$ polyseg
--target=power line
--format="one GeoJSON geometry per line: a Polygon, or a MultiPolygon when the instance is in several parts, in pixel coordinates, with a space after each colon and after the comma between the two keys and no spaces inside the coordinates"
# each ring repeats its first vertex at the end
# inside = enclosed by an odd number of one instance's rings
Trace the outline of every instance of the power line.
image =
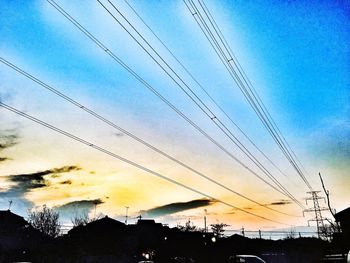
{"type": "MultiPolygon", "coordinates": [[[[214,18],[209,11],[204,1],[202,1],[198,0],[199,4],[201,5],[207,16],[215,31],[218,35],[225,48],[228,52],[231,57],[232,55],[232,61],[234,61],[234,65],[238,68],[239,73],[243,78],[248,87],[253,93],[259,104],[259,105],[267,115],[268,117],[271,121],[273,125],[277,130],[282,137],[283,141],[289,146],[287,147],[291,149],[285,138],[279,129],[277,125],[270,114],[266,108],[259,95],[246,74],[237,58],[232,50],[229,45],[222,32],[216,22],[214,18]]],[[[292,150],[293,155],[296,157],[296,156],[292,150]]]]}
{"type": "Polygon", "coordinates": [[[285,156],[292,166],[305,183],[310,190],[312,188],[297,163],[295,153],[290,148],[285,139],[280,132],[276,124],[254,88],[252,87],[251,82],[247,81],[247,77],[240,65],[238,65],[238,61],[236,57],[232,55],[229,48],[227,47],[228,45],[214,19],[205,5],[205,3],[199,0],[198,1],[204,12],[204,14],[214,30],[216,35],[213,33],[203,16],[201,12],[193,2],[192,0],[188,0],[189,6],[185,0],[184,1],[186,5],[200,27],[202,31],[206,36],[209,41],[222,62],[251,106],[273,138],[282,151],[285,156]],[[236,71],[232,65],[233,64],[238,69],[239,75],[236,71]],[[193,12],[189,5],[195,10],[193,12]],[[194,16],[198,15],[198,19],[194,16]],[[220,42],[222,43],[222,47],[220,46],[220,42]],[[216,40],[218,36],[219,40],[216,40]],[[226,52],[223,52],[225,48],[226,52]]]}
{"type": "Polygon", "coordinates": [[[283,225],[289,225],[284,223],[264,217],[254,213],[250,212],[219,199],[215,198],[212,196],[201,191],[184,184],[161,174],[146,167],[112,152],[104,148],[85,140],[80,137],[68,132],[58,128],[50,124],[32,116],[23,112],[0,101],[0,106],[14,113],[43,126],[78,142],[119,160],[137,168],[155,176],[181,187],[210,199],[214,201],[219,202],[225,205],[238,210],[245,213],[268,221],[283,225]]]}
{"type": "Polygon", "coordinates": [[[156,55],[166,66],[163,66],[126,27],[119,20],[100,0],[97,0],[98,2],[112,17],[132,38],[152,59],[172,80],[195,104],[229,139],[271,180],[285,193],[285,195],[292,199],[293,201],[298,202],[296,198],[279,182],[254,155],[241,142],[228,128],[213,112],[198,96],[194,91],[173,69],[141,34],[129,21],[110,0],[108,0],[109,3],[128,24],[156,55]],[[171,73],[167,70],[169,69],[171,73]],[[186,89],[182,86],[184,85],[186,89]],[[175,76],[171,75],[174,74],[175,76]]]}
{"type": "MultiPolygon", "coordinates": [[[[229,58],[227,62],[231,69],[234,70],[230,62],[231,60],[246,84],[249,91],[252,96],[247,97],[257,103],[250,104],[255,106],[260,114],[262,114],[262,119],[270,128],[273,134],[273,138],[274,138],[278,141],[278,145],[282,147],[281,149],[282,151],[300,176],[308,187],[311,189],[311,186],[304,175],[297,163],[298,159],[297,158],[277,126],[269,112],[249,80],[247,82],[247,77],[239,63],[237,58],[233,54],[231,56],[232,50],[227,48],[229,46],[220,29],[217,25],[214,19],[203,1],[198,0],[208,19],[214,29],[220,40],[224,45],[224,47],[229,54],[229,58]],[[293,155],[295,156],[296,160],[294,160],[293,155]]],[[[250,93],[246,90],[247,94],[250,93]]],[[[199,13],[200,17],[201,15],[200,11],[199,13]]],[[[194,1],[190,0],[192,3],[194,1]]]]}
{"type": "MultiPolygon", "coordinates": [[[[181,67],[190,77],[200,88],[214,104],[238,130],[254,147],[256,149],[267,159],[269,163],[275,167],[280,173],[286,177],[288,177],[264,152],[257,146],[254,142],[238,125],[220,105],[213,97],[204,87],[194,76],[189,70],[179,59],[168,47],[165,43],[152,29],[130,3],[126,0],[123,1],[129,6],[129,7],[133,12],[148,29],[153,35],[169,53],[181,67]]],[[[239,67],[240,67],[239,61],[238,63],[239,67]]],[[[245,74],[245,72],[242,73],[245,74]]],[[[250,83],[249,79],[248,80],[250,83]]]]}
{"type": "MultiPolygon", "coordinates": [[[[262,117],[260,112],[257,111],[255,107],[256,106],[254,101],[251,101],[251,96],[246,90],[241,80],[235,71],[231,71],[232,66],[230,63],[226,64],[226,63],[233,59],[228,59],[223,49],[222,49],[210,30],[207,24],[201,15],[199,11],[192,1],[188,1],[196,11],[192,11],[188,5],[185,0],[184,2],[186,5],[207,39],[223,64],[228,71],[230,75],[233,79],[244,95],[247,101],[252,107],[264,125],[271,135],[271,136],[275,138],[275,136],[268,125],[262,117]],[[198,19],[195,17],[198,16],[198,19]]],[[[276,143],[280,144],[279,142],[276,143]]]]}
{"type": "MultiPolygon", "coordinates": [[[[68,13],[53,0],[47,0],[52,6],[72,23],[76,27],[91,40],[100,48],[105,52],[116,62],[123,67],[134,77],[142,84],[172,109],[176,113],[198,131],[205,137],[213,143],[220,149],[224,152],[231,158],[237,162],[251,173],[277,191],[286,196],[292,198],[282,191],[271,184],[250,168],[236,157],[229,151],[215,140],[209,135],[190,119],[181,111],[170,102],[156,90],[117,56],[101,42],[94,36],[84,27],[78,22],[68,13]]],[[[301,207],[304,208],[297,200],[291,199],[294,201],[301,207]]]]}
{"type": "MultiPolygon", "coordinates": [[[[289,161],[291,162],[290,157],[286,154],[288,154],[269,124],[264,118],[264,117],[257,107],[257,103],[253,100],[252,96],[256,97],[254,94],[250,94],[247,90],[242,81],[235,71],[232,67],[230,61],[232,61],[236,64],[232,56],[227,57],[225,53],[218,42],[213,35],[208,26],[206,22],[202,16],[201,13],[194,4],[193,1],[189,1],[192,6],[195,10],[193,14],[191,10],[193,16],[197,15],[200,21],[202,22],[203,26],[198,22],[196,18],[195,19],[197,23],[201,29],[219,57],[222,62],[237,85],[245,96],[248,102],[256,113],[262,122],[265,127],[284,153],[289,161]]],[[[185,3],[190,11],[190,9],[186,2],[185,3]]],[[[290,164],[294,165],[293,163],[290,164]]]]}
{"type": "Polygon", "coordinates": [[[0,62],[11,68],[17,72],[31,80],[39,85],[43,88],[51,92],[84,111],[101,121],[126,135],[156,152],[187,169],[205,179],[245,199],[265,208],[275,212],[290,216],[294,216],[278,210],[269,207],[265,204],[256,201],[232,189],[213,179],[201,172],[188,165],[158,148],[154,146],[132,133],[123,128],[94,111],[75,100],[51,86],[47,84],[20,68],[5,59],[0,56],[0,62]]]}

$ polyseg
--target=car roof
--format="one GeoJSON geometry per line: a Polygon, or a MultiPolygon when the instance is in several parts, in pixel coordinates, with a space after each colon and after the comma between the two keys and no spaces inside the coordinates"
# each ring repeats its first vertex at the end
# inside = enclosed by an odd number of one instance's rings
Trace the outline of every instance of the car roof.
{"type": "Polygon", "coordinates": [[[259,261],[260,262],[265,262],[264,260],[257,256],[253,255],[236,255],[237,258],[245,259],[249,260],[247,259],[255,259],[259,261]]]}

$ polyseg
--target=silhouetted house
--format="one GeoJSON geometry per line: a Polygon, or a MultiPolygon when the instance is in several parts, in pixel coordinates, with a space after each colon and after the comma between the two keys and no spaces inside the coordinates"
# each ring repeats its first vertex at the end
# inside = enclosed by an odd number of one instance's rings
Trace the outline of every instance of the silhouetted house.
{"type": "Polygon", "coordinates": [[[29,255],[34,253],[42,248],[41,245],[43,243],[47,244],[46,239],[42,233],[30,226],[28,222],[22,217],[13,213],[9,210],[1,210],[0,213],[0,261],[3,262],[28,259],[29,255]]]}
{"type": "Polygon", "coordinates": [[[154,219],[139,219],[137,222],[137,226],[146,227],[156,228],[160,228],[164,226],[160,223],[156,223],[154,219]]]}
{"type": "Polygon", "coordinates": [[[76,235],[80,236],[84,235],[88,235],[92,236],[104,234],[110,235],[116,232],[124,231],[126,229],[126,225],[123,223],[107,216],[106,216],[102,218],[91,222],[85,225],[82,225],[74,228],[69,231],[68,230],[68,235],[72,236],[76,235]]]}
{"type": "Polygon", "coordinates": [[[132,229],[140,238],[145,239],[150,241],[150,239],[154,240],[159,238],[162,239],[164,235],[165,229],[161,223],[156,223],[155,220],[151,219],[141,219],[137,221],[136,225],[129,225],[130,229],[132,229]]]}
{"type": "Polygon", "coordinates": [[[94,221],[82,226],[78,226],[70,230],[65,238],[71,252],[72,253],[96,255],[117,255],[123,252],[125,248],[125,241],[127,234],[127,229],[125,224],[118,221],[107,216],[102,218],[94,221]]]}
{"type": "Polygon", "coordinates": [[[166,237],[166,231],[167,227],[164,227],[161,223],[157,223],[152,219],[139,219],[136,224],[132,225],[128,225],[129,233],[128,239],[129,243],[132,247],[132,249],[137,256],[141,255],[142,253],[159,250],[160,245],[164,240],[165,235],[166,237]]]}
{"type": "Polygon", "coordinates": [[[9,231],[13,231],[15,229],[21,228],[28,224],[28,222],[22,217],[13,213],[9,210],[0,210],[0,226],[1,224],[0,233],[1,233],[9,231]]]}
{"type": "Polygon", "coordinates": [[[336,220],[340,225],[342,232],[341,236],[342,236],[343,243],[345,246],[345,248],[349,250],[350,248],[350,207],[335,214],[335,218],[336,220]]]}
{"type": "MultiPolygon", "coordinates": [[[[200,259],[201,253],[204,257],[203,250],[205,246],[209,247],[211,243],[211,239],[212,235],[208,233],[206,234],[199,232],[186,232],[182,231],[177,228],[170,228],[160,223],[156,223],[153,219],[139,219],[135,225],[128,225],[130,232],[130,238],[136,249],[136,255],[140,255],[146,253],[154,253],[154,258],[155,262],[172,262],[171,259],[178,257],[191,258],[189,257],[195,256],[200,259]]],[[[203,260],[198,262],[204,262],[203,260]]]]}

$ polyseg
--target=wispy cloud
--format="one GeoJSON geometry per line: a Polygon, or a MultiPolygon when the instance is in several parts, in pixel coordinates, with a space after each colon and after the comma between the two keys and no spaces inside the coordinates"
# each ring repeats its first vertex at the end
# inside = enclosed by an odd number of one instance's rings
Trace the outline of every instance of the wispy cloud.
{"type": "MultiPolygon", "coordinates": [[[[314,132],[310,134],[310,137],[309,141],[313,146],[323,157],[328,158],[331,156],[330,160],[337,160],[335,161],[343,160],[346,162],[348,162],[350,158],[350,121],[349,117],[338,117],[336,118],[331,118],[324,120],[318,128],[314,132]]],[[[349,108],[347,111],[349,112],[349,108]]]]}
{"type": "Polygon", "coordinates": [[[0,102],[6,102],[12,99],[13,97],[13,95],[11,93],[7,92],[5,92],[1,91],[0,94],[0,102]]]}
{"type": "Polygon", "coordinates": [[[3,134],[1,135],[0,136],[0,149],[3,149],[11,147],[15,145],[16,143],[17,136],[13,134],[9,135],[5,135],[3,134]]]}
{"type": "MultiPolygon", "coordinates": [[[[0,130],[0,152],[1,152],[6,149],[12,147],[18,143],[18,136],[16,131],[11,129],[12,130],[0,130]]],[[[0,162],[11,160],[11,158],[2,156],[0,156],[0,162]]]]}
{"type": "Polygon", "coordinates": [[[64,166],[60,168],[54,168],[46,171],[49,173],[55,174],[62,173],[66,173],[68,172],[81,170],[82,169],[78,166],[64,166]]]}
{"type": "Polygon", "coordinates": [[[236,212],[233,211],[229,212],[225,213],[225,214],[230,215],[236,214],[236,212]]]}
{"type": "Polygon", "coordinates": [[[286,200],[282,199],[274,202],[270,202],[272,203],[266,204],[271,206],[273,205],[276,206],[287,205],[292,203],[292,201],[288,200],[286,200]]]}
{"type": "MultiPolygon", "coordinates": [[[[264,204],[264,206],[277,206],[288,205],[292,203],[292,201],[283,199],[281,199],[279,200],[264,204]]],[[[255,205],[253,206],[248,206],[242,208],[245,210],[253,210],[257,207],[259,206],[255,205]]],[[[235,208],[231,209],[231,212],[225,213],[227,214],[235,214],[236,212],[237,211],[241,209],[235,208]]]]}
{"type": "Polygon", "coordinates": [[[156,217],[163,216],[176,213],[183,211],[200,207],[203,207],[211,205],[215,203],[215,201],[214,200],[206,199],[195,199],[197,200],[193,200],[186,202],[180,202],[168,204],[150,209],[145,211],[141,211],[144,216],[152,217],[156,217]]]}

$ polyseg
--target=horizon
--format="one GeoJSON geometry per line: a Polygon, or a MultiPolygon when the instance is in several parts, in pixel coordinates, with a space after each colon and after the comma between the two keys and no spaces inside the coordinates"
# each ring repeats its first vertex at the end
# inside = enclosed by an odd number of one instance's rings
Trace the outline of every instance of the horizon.
{"type": "MultiPolygon", "coordinates": [[[[256,238],[268,240],[277,240],[301,238],[317,238],[317,230],[316,226],[295,226],[288,228],[280,228],[271,230],[251,229],[247,229],[243,227],[240,229],[233,229],[228,225],[223,228],[223,237],[229,237],[235,235],[239,235],[247,238],[254,239],[256,238]]],[[[172,225],[164,224],[158,221],[151,218],[132,218],[128,219],[128,222],[123,221],[123,218],[114,218],[104,214],[100,214],[94,218],[89,218],[91,221],[85,224],[86,225],[107,217],[129,226],[129,225],[133,226],[138,225],[139,220],[147,220],[145,221],[153,220],[156,224],[160,224],[164,227],[175,228],[184,227],[185,224],[172,225]]],[[[67,234],[70,230],[76,227],[72,221],[63,223],[58,221],[61,236],[67,234]]],[[[204,230],[204,227],[200,225],[197,225],[190,221],[185,222],[189,222],[191,226],[195,227],[195,229],[188,232],[200,232],[213,233],[211,225],[207,225],[207,230],[204,230]]],[[[22,215],[14,214],[22,217],[26,222],[29,218],[22,215]]],[[[7,210],[0,210],[0,212],[8,211],[14,213],[9,209],[7,210]]],[[[83,215],[77,215],[77,219],[78,218],[83,215]]]]}

